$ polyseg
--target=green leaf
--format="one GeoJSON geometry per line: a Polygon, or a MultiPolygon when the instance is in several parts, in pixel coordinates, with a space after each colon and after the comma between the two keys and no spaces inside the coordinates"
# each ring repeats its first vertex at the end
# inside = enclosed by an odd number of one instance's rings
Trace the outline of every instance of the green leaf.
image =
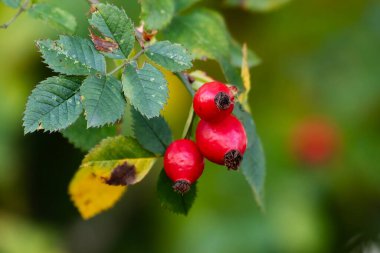
{"type": "Polygon", "coordinates": [[[106,64],[104,56],[97,51],[90,40],[77,37],[65,36],[60,36],[60,39],[56,41],[48,40],[43,40],[37,41],[37,45],[39,48],[45,61],[53,71],[70,75],[86,75],[98,72],[105,73],[106,69],[106,64]]]}
{"type": "Polygon", "coordinates": [[[124,10],[117,7],[113,5],[107,4],[96,4],[96,11],[93,12],[90,20],[89,18],[89,23],[100,32],[102,36],[113,41],[117,43],[118,46],[116,50],[111,52],[106,55],[115,58],[128,58],[134,47],[135,35],[134,25],[131,19],[127,15],[124,10]]]}
{"type": "Polygon", "coordinates": [[[64,32],[71,34],[75,32],[77,25],[75,17],[71,14],[57,7],[44,3],[37,4],[33,4],[31,8],[27,12],[33,17],[42,20],[55,29],[59,31],[64,32]]]}
{"type": "Polygon", "coordinates": [[[251,11],[255,11],[264,12],[274,10],[291,1],[292,0],[243,0],[245,1],[239,0],[226,0],[226,3],[231,6],[238,6],[244,9],[250,10],[251,11]]]}
{"type": "Polygon", "coordinates": [[[25,134],[33,132],[40,129],[44,129],[46,131],[57,131],[66,128],[76,120],[82,112],[83,108],[80,99],[79,91],[82,79],[75,77],[59,76],[57,77],[51,77],[37,85],[28,99],[24,116],[23,121],[24,130],[25,134]]]}
{"type": "Polygon", "coordinates": [[[176,12],[180,12],[190,7],[196,3],[201,1],[203,0],[175,0],[175,6],[176,12]]]}
{"type": "Polygon", "coordinates": [[[117,135],[116,126],[112,125],[113,126],[106,126],[98,128],[87,128],[87,123],[85,118],[82,115],[74,124],[62,131],[62,135],[66,138],[76,147],[84,151],[88,151],[92,148],[102,140],[108,137],[115,136],[117,135]]]}
{"type": "Polygon", "coordinates": [[[101,212],[112,207],[121,197],[125,191],[128,185],[132,185],[141,181],[148,173],[156,161],[156,157],[151,153],[143,149],[135,139],[121,136],[104,139],[99,145],[92,149],[84,159],[80,167],[69,185],[69,193],[72,200],[84,219],[88,219],[101,212]]]}
{"type": "Polygon", "coordinates": [[[175,0],[141,0],[141,19],[145,22],[145,27],[149,30],[161,29],[170,23],[174,14],[175,10],[175,0]]]}
{"type": "Polygon", "coordinates": [[[92,75],[85,79],[81,88],[81,94],[86,114],[87,124],[88,127],[96,127],[111,123],[115,123],[123,115],[125,107],[125,100],[122,94],[121,82],[112,76],[96,76],[92,75]]]}
{"type": "Polygon", "coordinates": [[[183,195],[175,192],[172,187],[173,183],[167,176],[164,170],[162,170],[159,176],[157,185],[157,189],[158,197],[161,203],[161,206],[177,214],[187,215],[193,204],[196,197],[197,188],[196,183],[192,184],[190,191],[183,195]]]}
{"type": "Polygon", "coordinates": [[[172,141],[172,134],[170,129],[165,119],[161,116],[149,119],[148,119],[142,115],[130,105],[128,109],[127,108],[128,113],[126,113],[127,119],[125,117],[123,129],[130,129],[126,134],[137,139],[140,144],[146,149],[158,155],[163,155],[167,147],[172,141]]]}
{"type": "MultiPolygon", "coordinates": [[[[231,40],[231,62],[234,67],[241,68],[242,66],[243,59],[242,54],[242,45],[239,44],[236,40],[232,39],[231,40]]],[[[249,49],[248,49],[247,53],[248,55],[248,66],[251,68],[256,66],[260,64],[261,63],[261,59],[256,55],[256,53],[249,49]]]]}
{"type": "Polygon", "coordinates": [[[244,158],[240,167],[241,171],[250,185],[254,193],[256,201],[261,208],[264,209],[264,185],[266,172],[265,157],[264,151],[259,137],[256,130],[256,127],[251,115],[247,112],[243,110],[240,104],[235,105],[234,113],[243,124],[247,133],[248,143],[247,149],[245,153],[244,158]]]}
{"type": "Polygon", "coordinates": [[[128,158],[150,158],[156,156],[150,152],[146,150],[140,145],[136,139],[130,137],[120,136],[115,137],[111,137],[104,140],[87,154],[83,161],[83,163],[91,162],[110,161],[118,160],[128,158]]]}
{"type": "Polygon", "coordinates": [[[21,0],[2,0],[3,3],[8,6],[14,8],[18,8],[21,4],[21,0]]]}
{"type": "Polygon", "coordinates": [[[190,50],[196,59],[212,58],[210,59],[228,58],[229,46],[229,37],[227,29],[222,17],[217,12],[206,9],[199,9],[201,10],[196,10],[188,14],[180,16],[176,16],[168,27],[163,32],[164,38],[170,41],[178,43],[190,50]]]}
{"type": "Polygon", "coordinates": [[[185,48],[184,48],[179,44],[173,44],[168,41],[161,41],[163,42],[158,42],[149,47],[146,52],[146,56],[150,59],[155,62],[159,65],[173,72],[179,72],[183,71],[192,67],[192,58],[188,53],[185,48]]]}
{"type": "Polygon", "coordinates": [[[180,44],[191,51],[194,58],[203,60],[208,58],[218,61],[226,77],[227,82],[236,85],[241,89],[243,88],[239,70],[234,67],[231,62],[230,47],[230,40],[231,36],[228,31],[225,23],[221,15],[214,11],[206,9],[201,9],[199,10],[195,10],[186,15],[176,16],[171,23],[163,32],[163,38],[180,44]]]}
{"type": "Polygon", "coordinates": [[[150,64],[145,63],[141,69],[138,69],[135,63],[126,65],[122,78],[123,90],[125,95],[132,105],[142,114],[148,118],[157,117],[167,101],[168,97],[168,91],[167,82],[161,72],[150,64]]]}

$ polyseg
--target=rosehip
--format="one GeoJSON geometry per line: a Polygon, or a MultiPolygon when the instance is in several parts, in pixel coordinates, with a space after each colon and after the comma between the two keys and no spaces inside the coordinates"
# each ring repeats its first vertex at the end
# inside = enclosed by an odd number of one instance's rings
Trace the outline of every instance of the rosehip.
{"type": "Polygon", "coordinates": [[[204,84],[195,94],[193,104],[194,110],[197,115],[202,119],[209,121],[218,121],[230,115],[233,110],[234,106],[234,95],[233,90],[226,85],[222,83],[214,81],[204,84]]]}
{"type": "Polygon", "coordinates": [[[327,162],[331,158],[332,158],[336,151],[339,143],[338,135],[335,128],[332,124],[327,121],[323,119],[312,119],[304,122],[298,125],[293,134],[293,149],[298,158],[302,161],[308,164],[313,165],[321,164],[327,162]]]}
{"type": "Polygon", "coordinates": [[[165,153],[164,158],[164,169],[168,177],[174,182],[173,189],[177,192],[183,194],[190,190],[190,185],[196,181],[201,175],[203,171],[204,167],[204,157],[200,152],[197,146],[193,141],[185,139],[174,141],[174,142],[170,144],[165,153]]]}
{"type": "Polygon", "coordinates": [[[209,160],[218,164],[224,165],[229,169],[236,170],[239,166],[247,146],[247,139],[245,130],[241,122],[237,118],[231,115],[221,121],[217,122],[208,122],[202,119],[199,123],[196,130],[196,142],[202,154],[209,160]]]}

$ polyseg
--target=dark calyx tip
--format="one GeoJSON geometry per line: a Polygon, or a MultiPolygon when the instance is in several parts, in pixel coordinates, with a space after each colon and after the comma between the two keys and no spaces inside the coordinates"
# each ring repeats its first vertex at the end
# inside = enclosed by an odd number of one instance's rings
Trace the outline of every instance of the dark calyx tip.
{"type": "Polygon", "coordinates": [[[190,182],[186,180],[179,180],[175,182],[173,186],[173,190],[178,193],[183,195],[184,194],[186,193],[190,190],[191,186],[190,182]]]}
{"type": "Polygon", "coordinates": [[[224,163],[226,167],[230,170],[230,169],[235,170],[237,170],[240,165],[241,162],[243,158],[242,154],[237,150],[232,150],[228,152],[227,152],[224,157],[224,163]]]}
{"type": "Polygon", "coordinates": [[[226,110],[231,106],[232,102],[229,95],[227,93],[223,92],[218,92],[220,93],[217,93],[214,99],[216,105],[219,110],[226,110]]]}

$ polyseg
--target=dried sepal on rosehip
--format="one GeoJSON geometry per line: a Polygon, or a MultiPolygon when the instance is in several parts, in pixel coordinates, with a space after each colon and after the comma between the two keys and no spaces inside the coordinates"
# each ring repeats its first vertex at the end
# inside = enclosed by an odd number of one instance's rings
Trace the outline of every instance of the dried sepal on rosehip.
{"type": "Polygon", "coordinates": [[[168,177],[174,182],[173,189],[177,192],[183,194],[189,191],[191,186],[202,174],[204,167],[204,158],[197,146],[193,141],[185,139],[175,141],[170,144],[165,153],[164,158],[164,169],[168,177]]]}
{"type": "Polygon", "coordinates": [[[237,170],[243,158],[247,145],[247,138],[245,130],[240,121],[235,116],[231,115],[221,121],[217,122],[208,122],[202,119],[199,123],[196,130],[196,142],[202,154],[209,160],[220,165],[224,165],[229,169],[237,170]]]}
{"type": "Polygon", "coordinates": [[[193,102],[194,112],[202,119],[208,121],[217,121],[221,120],[231,114],[233,110],[234,106],[234,93],[233,89],[226,85],[222,83],[214,81],[215,82],[210,82],[203,85],[199,89],[195,94],[193,102]]]}

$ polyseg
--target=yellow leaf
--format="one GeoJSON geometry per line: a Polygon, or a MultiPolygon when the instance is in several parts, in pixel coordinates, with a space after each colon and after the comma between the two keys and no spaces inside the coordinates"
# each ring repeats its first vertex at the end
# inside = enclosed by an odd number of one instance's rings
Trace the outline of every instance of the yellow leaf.
{"type": "Polygon", "coordinates": [[[251,89],[251,84],[249,67],[248,60],[248,49],[246,44],[244,44],[242,48],[242,62],[241,75],[245,89],[245,91],[239,95],[239,100],[243,107],[246,111],[250,112],[250,107],[249,109],[248,101],[249,93],[251,89]]]}
{"type": "Polygon", "coordinates": [[[84,219],[88,219],[112,207],[121,197],[126,190],[127,186],[140,182],[147,174],[155,163],[156,159],[153,154],[144,150],[134,139],[120,136],[105,139],[88,154],[83,161],[82,164],[69,185],[69,193],[74,204],[78,209],[81,215],[84,219]]]}

